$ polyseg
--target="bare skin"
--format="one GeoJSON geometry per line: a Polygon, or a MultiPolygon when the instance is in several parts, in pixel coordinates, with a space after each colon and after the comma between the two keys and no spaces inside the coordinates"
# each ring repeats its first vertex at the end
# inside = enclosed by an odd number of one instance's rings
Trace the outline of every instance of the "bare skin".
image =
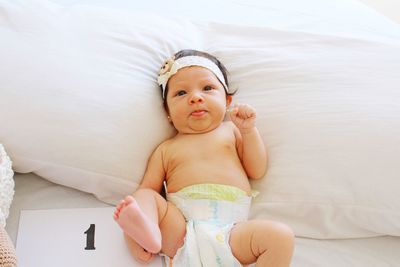
{"type": "MultiPolygon", "coordinates": [[[[168,192],[172,193],[194,184],[210,183],[232,185],[250,194],[251,189],[248,179],[259,179],[265,175],[267,164],[267,157],[264,145],[255,125],[256,112],[250,105],[238,105],[229,113],[231,121],[223,122],[232,97],[226,95],[222,85],[210,70],[200,67],[186,67],[170,78],[167,98],[170,120],[179,133],[175,136],[159,145],[150,158],[142,183],[132,197],[127,197],[117,206],[114,217],[124,231],[133,254],[138,261],[147,262],[151,260],[153,255],[160,251],[172,258],[183,244],[185,233],[185,219],[177,208],[159,195],[163,185],[163,180],[167,182],[168,192]]],[[[247,221],[235,225],[231,232],[230,243],[233,255],[244,265],[256,262],[256,266],[289,266],[293,252],[294,236],[290,228],[278,222],[266,221],[247,221]]]]}

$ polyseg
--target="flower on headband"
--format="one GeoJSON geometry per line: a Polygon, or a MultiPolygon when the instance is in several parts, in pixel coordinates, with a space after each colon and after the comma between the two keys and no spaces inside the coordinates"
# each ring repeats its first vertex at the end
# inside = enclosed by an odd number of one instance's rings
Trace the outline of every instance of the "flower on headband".
{"type": "Polygon", "coordinates": [[[167,83],[169,79],[172,75],[176,74],[180,67],[180,65],[176,62],[175,61],[175,57],[173,57],[169,59],[164,63],[159,72],[158,80],[158,84],[162,86],[163,94],[164,94],[167,83]]]}
{"type": "Polygon", "coordinates": [[[159,74],[160,76],[165,74],[166,73],[170,71],[174,63],[175,59],[174,57],[167,59],[166,61],[161,68],[159,72],[159,74]]]}

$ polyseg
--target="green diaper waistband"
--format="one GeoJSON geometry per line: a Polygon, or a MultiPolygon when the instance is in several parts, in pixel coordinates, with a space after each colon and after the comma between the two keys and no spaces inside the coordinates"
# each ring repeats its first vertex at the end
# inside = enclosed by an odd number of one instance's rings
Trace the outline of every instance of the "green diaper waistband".
{"type": "MultiPolygon", "coordinates": [[[[173,194],[178,194],[183,197],[191,199],[208,199],[217,200],[236,201],[241,198],[245,197],[249,197],[246,192],[236,187],[228,185],[218,184],[198,184],[194,185],[188,186],[173,194]]],[[[255,196],[256,192],[252,192],[252,196],[255,196]]]]}

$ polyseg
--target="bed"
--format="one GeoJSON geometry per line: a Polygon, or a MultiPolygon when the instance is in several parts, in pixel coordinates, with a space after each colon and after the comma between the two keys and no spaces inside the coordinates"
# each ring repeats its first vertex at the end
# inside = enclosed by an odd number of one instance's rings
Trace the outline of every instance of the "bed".
{"type": "MultiPolygon", "coordinates": [[[[400,256],[398,252],[400,249],[400,238],[391,236],[382,236],[370,238],[328,239],[296,238],[296,246],[292,266],[298,267],[341,266],[373,266],[380,267],[399,266],[400,260],[400,256]]],[[[107,207],[108,205],[99,201],[92,195],[73,189],[49,182],[38,176],[33,174],[15,174],[16,192],[12,208],[6,228],[12,240],[16,240],[19,215],[19,210],[24,209],[88,208],[97,207],[107,207]],[[57,201],[49,202],[48,199],[57,201]]]]}
{"type": "Polygon", "coordinates": [[[183,48],[204,50],[217,56],[228,68],[231,85],[238,90],[233,101],[250,103],[257,109],[258,119],[257,124],[270,156],[269,170],[266,177],[251,184],[260,193],[252,205],[251,218],[279,220],[291,226],[296,234],[296,247],[292,266],[400,266],[400,232],[400,164],[398,156],[400,152],[400,26],[359,2],[350,0],[254,1],[235,1],[231,0],[192,2],[155,0],[147,2],[87,0],[81,1],[51,0],[17,1],[0,1],[0,139],[13,163],[15,192],[5,228],[12,241],[16,241],[20,209],[33,209],[104,207],[111,206],[138,186],[149,156],[157,144],[175,133],[165,118],[158,88],[155,81],[159,66],[167,56],[183,48]]]}

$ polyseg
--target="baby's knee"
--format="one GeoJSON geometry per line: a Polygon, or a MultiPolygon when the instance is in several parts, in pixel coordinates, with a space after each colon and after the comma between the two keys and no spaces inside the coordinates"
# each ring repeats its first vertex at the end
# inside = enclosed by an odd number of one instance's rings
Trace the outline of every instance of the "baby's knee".
{"type": "Polygon", "coordinates": [[[166,202],[165,200],[159,193],[152,189],[146,188],[142,188],[138,189],[134,192],[133,197],[137,200],[144,199],[151,200],[155,199],[153,200],[158,204],[163,205],[165,204],[166,206],[166,202]]]}
{"type": "Polygon", "coordinates": [[[275,222],[275,226],[278,232],[282,234],[282,236],[284,236],[290,239],[293,239],[294,237],[294,233],[292,229],[286,224],[279,222],[275,222]]]}
{"type": "Polygon", "coordinates": [[[158,194],[157,192],[152,189],[144,188],[139,188],[141,189],[137,189],[134,193],[133,196],[136,197],[134,196],[150,195],[154,195],[158,194]]]}
{"type": "Polygon", "coordinates": [[[259,229],[260,230],[259,235],[260,239],[272,241],[273,244],[281,248],[281,249],[285,247],[289,250],[293,250],[295,237],[293,230],[289,226],[285,224],[280,222],[270,221],[264,221],[260,220],[262,221],[258,221],[259,229]]]}
{"type": "Polygon", "coordinates": [[[287,225],[283,223],[279,222],[273,222],[274,226],[274,230],[275,234],[276,242],[280,244],[281,248],[285,247],[289,250],[293,250],[295,240],[295,236],[293,230],[287,225]]]}
{"type": "Polygon", "coordinates": [[[282,238],[291,244],[294,244],[295,236],[294,232],[293,232],[292,228],[291,228],[287,225],[282,223],[278,223],[281,225],[279,227],[282,238]]]}
{"type": "Polygon", "coordinates": [[[164,217],[167,210],[167,203],[165,199],[157,192],[155,190],[144,188],[140,188],[134,192],[133,197],[139,204],[142,210],[151,209],[149,210],[157,209],[159,222],[163,217],[164,217]]]}

